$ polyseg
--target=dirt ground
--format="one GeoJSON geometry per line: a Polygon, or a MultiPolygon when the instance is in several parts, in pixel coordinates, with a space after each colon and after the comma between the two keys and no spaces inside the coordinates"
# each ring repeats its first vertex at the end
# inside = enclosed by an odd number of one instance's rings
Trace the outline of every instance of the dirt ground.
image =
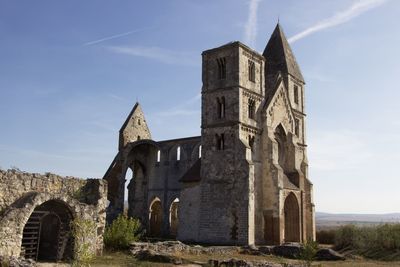
{"type": "MultiPolygon", "coordinates": [[[[195,267],[200,266],[195,264],[178,265],[163,263],[144,262],[136,261],[133,257],[126,253],[118,252],[111,253],[107,251],[103,256],[97,257],[91,265],[93,267],[111,267],[115,266],[128,267],[175,267],[179,266],[184,267],[195,267]]],[[[187,260],[201,262],[206,262],[210,259],[229,259],[234,258],[252,261],[267,261],[273,263],[278,263],[282,264],[287,263],[294,263],[301,264],[302,262],[295,260],[291,260],[273,256],[255,256],[233,253],[233,254],[221,256],[207,255],[194,255],[176,254],[176,256],[187,260]]],[[[400,267],[400,262],[390,262],[374,261],[363,259],[358,259],[354,260],[350,260],[334,262],[327,262],[323,261],[319,262],[313,262],[311,266],[320,267],[373,267],[378,266],[393,267],[397,266],[400,267]]],[[[40,263],[39,262],[38,267],[65,267],[70,266],[70,264],[40,263]]]]}

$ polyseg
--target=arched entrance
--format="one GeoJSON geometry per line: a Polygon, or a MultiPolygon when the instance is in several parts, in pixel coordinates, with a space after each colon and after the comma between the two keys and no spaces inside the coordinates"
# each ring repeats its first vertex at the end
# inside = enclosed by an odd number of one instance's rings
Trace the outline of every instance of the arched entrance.
{"type": "Polygon", "coordinates": [[[161,235],[162,224],[163,220],[163,216],[162,207],[160,199],[156,198],[155,198],[150,205],[150,213],[149,217],[150,225],[149,232],[151,236],[156,237],[160,237],[161,235]]]}
{"type": "Polygon", "coordinates": [[[134,217],[144,219],[142,215],[146,213],[145,209],[145,205],[147,197],[146,189],[145,176],[145,170],[144,165],[137,160],[136,160],[130,165],[132,166],[128,169],[132,171],[129,174],[131,179],[127,187],[126,198],[128,207],[127,212],[128,217],[134,217]]]}
{"type": "Polygon", "coordinates": [[[176,237],[179,223],[178,217],[179,199],[177,198],[171,203],[169,216],[170,230],[170,234],[172,237],[176,237]]]}
{"type": "Polygon", "coordinates": [[[22,250],[26,258],[33,259],[37,261],[58,261],[71,259],[73,252],[73,238],[71,234],[70,224],[73,218],[68,206],[63,202],[56,200],[50,200],[35,208],[23,229],[22,250]]]}
{"type": "Polygon", "coordinates": [[[286,198],[284,205],[284,221],[285,225],[284,232],[284,238],[285,242],[300,242],[300,226],[299,205],[296,196],[292,193],[290,193],[286,198]]]}

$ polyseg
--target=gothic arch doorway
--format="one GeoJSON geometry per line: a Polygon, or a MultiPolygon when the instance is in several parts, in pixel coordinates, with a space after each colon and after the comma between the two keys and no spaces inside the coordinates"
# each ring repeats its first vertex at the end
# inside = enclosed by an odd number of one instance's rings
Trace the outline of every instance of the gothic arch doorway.
{"type": "Polygon", "coordinates": [[[150,221],[149,227],[149,232],[150,236],[156,237],[160,237],[161,236],[161,232],[163,219],[163,215],[161,202],[159,198],[155,198],[151,203],[150,206],[149,222],[150,221]]]}
{"type": "Polygon", "coordinates": [[[284,241],[287,242],[300,242],[300,222],[299,205],[296,196],[292,193],[290,193],[286,198],[284,205],[284,222],[285,226],[284,231],[284,241]]]}
{"type": "Polygon", "coordinates": [[[72,258],[73,250],[73,239],[71,232],[70,224],[73,218],[68,206],[64,202],[56,200],[48,200],[34,209],[23,229],[22,248],[25,258],[33,259],[37,261],[57,261],[68,260],[72,258]]]}
{"type": "Polygon", "coordinates": [[[175,198],[171,204],[170,207],[169,217],[170,227],[170,234],[172,237],[176,237],[179,224],[178,213],[179,203],[179,199],[177,198],[175,198]]]}

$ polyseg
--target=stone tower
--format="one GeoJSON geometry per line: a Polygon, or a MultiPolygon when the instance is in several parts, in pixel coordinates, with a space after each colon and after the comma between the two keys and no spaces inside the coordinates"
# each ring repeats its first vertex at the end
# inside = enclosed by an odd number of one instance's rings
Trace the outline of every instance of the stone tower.
{"type": "Polygon", "coordinates": [[[230,244],[234,243],[241,244],[254,243],[254,175],[257,163],[256,158],[260,132],[261,128],[258,120],[259,112],[264,100],[264,58],[253,50],[238,42],[234,42],[220,47],[203,52],[203,64],[202,77],[203,81],[202,96],[202,129],[201,194],[199,224],[199,242],[216,242],[230,244]]]}

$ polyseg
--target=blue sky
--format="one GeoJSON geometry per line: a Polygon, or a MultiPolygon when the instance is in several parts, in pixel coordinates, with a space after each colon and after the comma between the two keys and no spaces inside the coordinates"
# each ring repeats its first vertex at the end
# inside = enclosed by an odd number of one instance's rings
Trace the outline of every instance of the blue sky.
{"type": "Polygon", "coordinates": [[[201,51],[235,40],[239,40],[262,52],[279,18],[306,79],[307,138],[309,146],[310,177],[314,184],[316,211],[384,213],[400,211],[400,179],[397,167],[400,162],[400,91],[398,79],[400,72],[400,0],[339,0],[331,1],[309,0],[210,0],[108,1],[0,0],[0,166],[4,169],[14,166],[29,172],[51,172],[82,177],[102,177],[117,151],[118,131],[135,102],[139,99],[155,140],[200,135],[201,51]]]}

